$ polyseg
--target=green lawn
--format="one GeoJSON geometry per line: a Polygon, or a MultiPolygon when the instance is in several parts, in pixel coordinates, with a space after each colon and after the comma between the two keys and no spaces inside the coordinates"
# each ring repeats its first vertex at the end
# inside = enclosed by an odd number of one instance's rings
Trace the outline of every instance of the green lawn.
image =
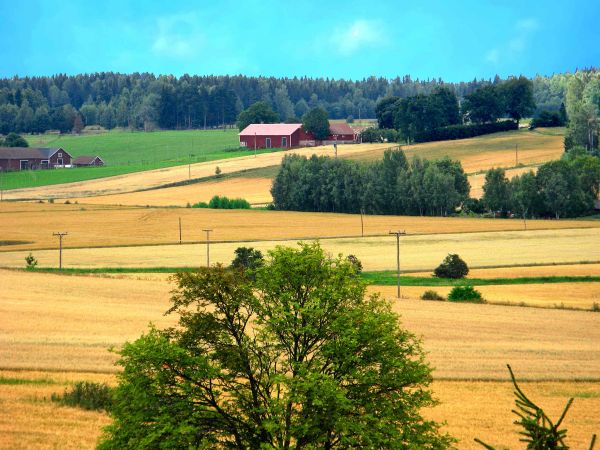
{"type": "Polygon", "coordinates": [[[11,189],[40,186],[88,180],[184,164],[229,158],[248,155],[248,150],[240,149],[237,130],[186,130],[180,131],[136,132],[122,131],[112,131],[100,134],[80,135],[31,135],[26,137],[31,147],[62,147],[75,157],[82,155],[99,155],[106,163],[105,167],[91,168],[63,169],[10,172],[0,175],[0,189],[11,189]]]}

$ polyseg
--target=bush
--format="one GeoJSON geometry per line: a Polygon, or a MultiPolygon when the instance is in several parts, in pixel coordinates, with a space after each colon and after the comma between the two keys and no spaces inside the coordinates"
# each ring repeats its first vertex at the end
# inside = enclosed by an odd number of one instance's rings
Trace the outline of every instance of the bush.
{"type": "Polygon", "coordinates": [[[196,203],[191,206],[193,208],[200,208],[223,209],[250,209],[251,207],[248,201],[240,198],[236,199],[230,199],[225,196],[222,197],[218,196],[214,196],[208,203],[204,202],[200,202],[196,203]]]}
{"type": "Polygon", "coordinates": [[[355,268],[357,273],[358,274],[362,273],[363,266],[362,265],[361,261],[354,255],[351,254],[346,257],[347,261],[351,263],[355,268]]]}
{"type": "Polygon", "coordinates": [[[531,129],[538,127],[559,127],[565,125],[564,121],[559,112],[542,111],[540,114],[531,121],[530,128],[531,129]]]}
{"type": "Polygon", "coordinates": [[[444,260],[434,271],[434,276],[440,278],[448,278],[457,279],[464,278],[468,274],[469,270],[467,264],[456,254],[448,254],[444,260]]]}
{"type": "Polygon", "coordinates": [[[234,252],[236,256],[233,260],[230,267],[236,269],[240,269],[254,271],[256,270],[264,265],[264,258],[262,252],[251,247],[238,247],[234,252]]]}
{"type": "Polygon", "coordinates": [[[24,258],[26,262],[26,269],[29,270],[34,270],[38,263],[37,259],[33,256],[31,252],[30,252],[28,256],[24,258]]]}
{"type": "Polygon", "coordinates": [[[444,301],[445,299],[444,297],[440,295],[435,291],[431,290],[427,290],[422,294],[421,299],[423,300],[444,301]]]}
{"type": "Polygon", "coordinates": [[[454,125],[432,129],[432,130],[416,133],[414,137],[414,142],[424,142],[461,139],[504,131],[517,130],[518,128],[517,122],[510,120],[497,122],[480,124],[458,125],[454,125]]]}
{"type": "Polygon", "coordinates": [[[88,410],[101,410],[110,411],[113,404],[112,390],[106,383],[84,382],[77,382],[69,391],[67,388],[62,396],[57,394],[52,394],[51,400],[66,406],[79,407],[88,410]]]}
{"type": "Polygon", "coordinates": [[[485,206],[481,200],[476,198],[468,198],[463,202],[462,209],[465,213],[469,213],[482,214],[485,212],[485,206]]]}
{"type": "Polygon", "coordinates": [[[475,289],[471,286],[455,286],[451,291],[448,296],[449,301],[459,302],[463,301],[467,302],[484,303],[484,300],[480,292],[475,289]]]}

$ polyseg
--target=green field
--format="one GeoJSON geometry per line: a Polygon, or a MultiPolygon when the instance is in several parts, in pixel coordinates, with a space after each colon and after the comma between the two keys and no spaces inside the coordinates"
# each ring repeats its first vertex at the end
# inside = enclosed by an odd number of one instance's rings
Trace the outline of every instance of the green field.
{"type": "Polygon", "coordinates": [[[88,180],[178,165],[229,158],[247,155],[248,151],[239,148],[237,130],[199,130],[142,132],[114,131],[98,134],[80,135],[36,135],[26,136],[31,147],[62,147],[75,157],[82,155],[99,155],[106,163],[105,167],[91,168],[63,169],[16,172],[5,173],[0,176],[0,189],[14,189],[88,180]]]}

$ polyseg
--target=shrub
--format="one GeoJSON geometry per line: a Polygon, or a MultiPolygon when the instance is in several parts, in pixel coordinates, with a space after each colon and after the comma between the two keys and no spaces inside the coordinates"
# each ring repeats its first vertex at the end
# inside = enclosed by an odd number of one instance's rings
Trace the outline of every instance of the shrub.
{"type": "Polygon", "coordinates": [[[209,208],[218,209],[250,209],[250,203],[244,199],[239,198],[237,199],[230,199],[225,196],[221,197],[215,196],[209,201],[208,206],[209,208]]]}
{"type": "Polygon", "coordinates": [[[475,289],[471,286],[455,286],[451,291],[448,296],[448,301],[460,302],[460,301],[480,303],[484,303],[484,300],[480,292],[475,289]]]}
{"type": "Polygon", "coordinates": [[[84,382],[77,382],[70,390],[66,389],[63,395],[56,394],[52,394],[51,400],[66,406],[79,407],[88,410],[101,410],[110,411],[113,404],[112,390],[106,383],[84,382]]]}
{"type": "Polygon", "coordinates": [[[346,258],[355,268],[358,274],[362,273],[362,271],[363,267],[361,262],[355,255],[349,254],[346,258]]]}
{"type": "Polygon", "coordinates": [[[444,297],[440,295],[435,291],[431,290],[427,290],[422,294],[421,299],[423,300],[444,301],[445,299],[444,297]]]}
{"type": "Polygon", "coordinates": [[[29,270],[34,270],[38,263],[37,259],[33,256],[31,252],[30,252],[28,256],[24,258],[26,262],[26,269],[29,270]]]}
{"type": "Polygon", "coordinates": [[[215,170],[215,173],[216,177],[220,177],[220,176],[222,172],[219,166],[217,166],[215,170]]]}
{"type": "Polygon", "coordinates": [[[262,252],[251,247],[238,247],[234,252],[236,256],[233,260],[230,267],[233,268],[255,271],[256,270],[264,265],[264,258],[262,252]]]}
{"type": "Polygon", "coordinates": [[[455,279],[464,278],[468,274],[469,270],[467,264],[456,254],[448,254],[444,260],[434,271],[434,276],[440,278],[450,278],[455,279]]]}

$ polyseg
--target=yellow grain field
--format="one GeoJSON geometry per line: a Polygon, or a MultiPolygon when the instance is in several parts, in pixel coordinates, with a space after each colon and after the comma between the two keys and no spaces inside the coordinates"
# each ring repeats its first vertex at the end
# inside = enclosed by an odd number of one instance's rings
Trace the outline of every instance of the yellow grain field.
{"type": "MultiPolygon", "coordinates": [[[[483,279],[500,278],[533,277],[560,276],[600,276],[600,264],[568,264],[566,265],[553,265],[539,266],[517,267],[479,269],[471,269],[468,274],[467,278],[479,278],[483,279]]],[[[433,272],[418,272],[409,274],[413,276],[431,276],[433,272]]]]}
{"type": "MultiPolygon", "coordinates": [[[[0,270],[0,292],[7,293],[0,307],[0,369],[13,369],[106,372],[117,370],[112,366],[115,356],[106,349],[137,337],[145,331],[150,320],[160,328],[172,324],[175,318],[162,316],[169,304],[170,291],[174,286],[164,281],[166,276],[75,276],[0,270]]],[[[600,372],[600,348],[597,344],[600,338],[600,315],[592,312],[485,305],[461,304],[403,299],[394,301],[394,309],[401,314],[404,326],[423,338],[429,361],[436,367],[435,377],[455,379],[506,379],[504,364],[508,362],[532,379],[597,379],[600,372]]],[[[377,286],[371,291],[381,291],[377,286]]]]}
{"type": "MultiPolygon", "coordinates": [[[[57,244],[51,233],[68,230],[69,234],[64,240],[65,247],[106,246],[179,243],[179,218],[181,218],[183,243],[206,239],[202,229],[213,228],[212,240],[240,241],[350,236],[361,236],[361,215],[350,214],[315,213],[249,210],[219,210],[176,208],[143,208],[78,205],[0,202],[0,252],[21,249],[55,248],[57,244]],[[25,242],[20,244],[13,241],[25,242]]],[[[523,230],[523,221],[494,219],[393,216],[364,216],[363,222],[365,235],[387,234],[391,229],[401,229],[411,233],[460,233],[482,231],[523,230]]],[[[527,223],[528,230],[595,227],[600,229],[600,221],[564,220],[532,220],[527,223]]]]}
{"type": "MultiPolygon", "coordinates": [[[[518,449],[524,447],[517,432],[522,430],[512,423],[518,418],[510,411],[515,408],[512,384],[505,382],[476,382],[437,381],[431,386],[441,403],[426,414],[429,418],[439,421],[447,421],[448,425],[443,429],[460,440],[456,447],[462,450],[478,450],[484,448],[472,440],[476,437],[497,448],[505,448],[518,449]]],[[[520,382],[520,386],[531,399],[544,409],[553,421],[558,419],[570,397],[576,398],[563,423],[568,432],[566,442],[572,449],[587,449],[593,434],[597,434],[600,429],[600,383],[520,382]]],[[[527,371],[517,371],[517,378],[527,378],[527,371]]]]}
{"type": "MultiPolygon", "coordinates": [[[[594,228],[578,229],[494,232],[424,235],[408,235],[401,239],[401,264],[403,270],[428,271],[436,267],[448,253],[458,253],[472,267],[567,263],[575,263],[583,261],[600,261],[600,233],[594,228]]],[[[193,244],[98,248],[76,248],[63,250],[63,262],[66,267],[176,267],[205,265],[207,257],[207,244],[193,244]]],[[[333,254],[353,254],[361,260],[365,270],[387,270],[396,268],[396,243],[394,238],[389,236],[322,239],[321,244],[324,249],[333,254]]],[[[256,241],[212,242],[210,246],[211,264],[218,263],[229,264],[234,256],[234,250],[241,246],[250,246],[265,252],[279,245],[296,246],[297,239],[277,241],[256,241]]],[[[23,267],[28,250],[0,252],[0,267],[23,267]]],[[[58,251],[54,250],[36,250],[33,255],[38,259],[40,267],[56,267],[58,263],[58,251]]],[[[210,240],[220,240],[219,229],[215,227],[210,240]]]]}
{"type": "MultiPolygon", "coordinates": [[[[159,169],[79,182],[11,190],[4,193],[4,199],[10,200],[21,199],[76,198],[112,194],[131,192],[157,187],[172,183],[213,176],[218,165],[223,175],[246,170],[279,165],[285,154],[298,154],[308,156],[315,154],[320,155],[333,155],[333,146],[322,146],[320,147],[304,148],[228,159],[159,169]]],[[[338,145],[338,156],[350,155],[389,147],[389,144],[355,144],[355,145],[338,145]]]]}

